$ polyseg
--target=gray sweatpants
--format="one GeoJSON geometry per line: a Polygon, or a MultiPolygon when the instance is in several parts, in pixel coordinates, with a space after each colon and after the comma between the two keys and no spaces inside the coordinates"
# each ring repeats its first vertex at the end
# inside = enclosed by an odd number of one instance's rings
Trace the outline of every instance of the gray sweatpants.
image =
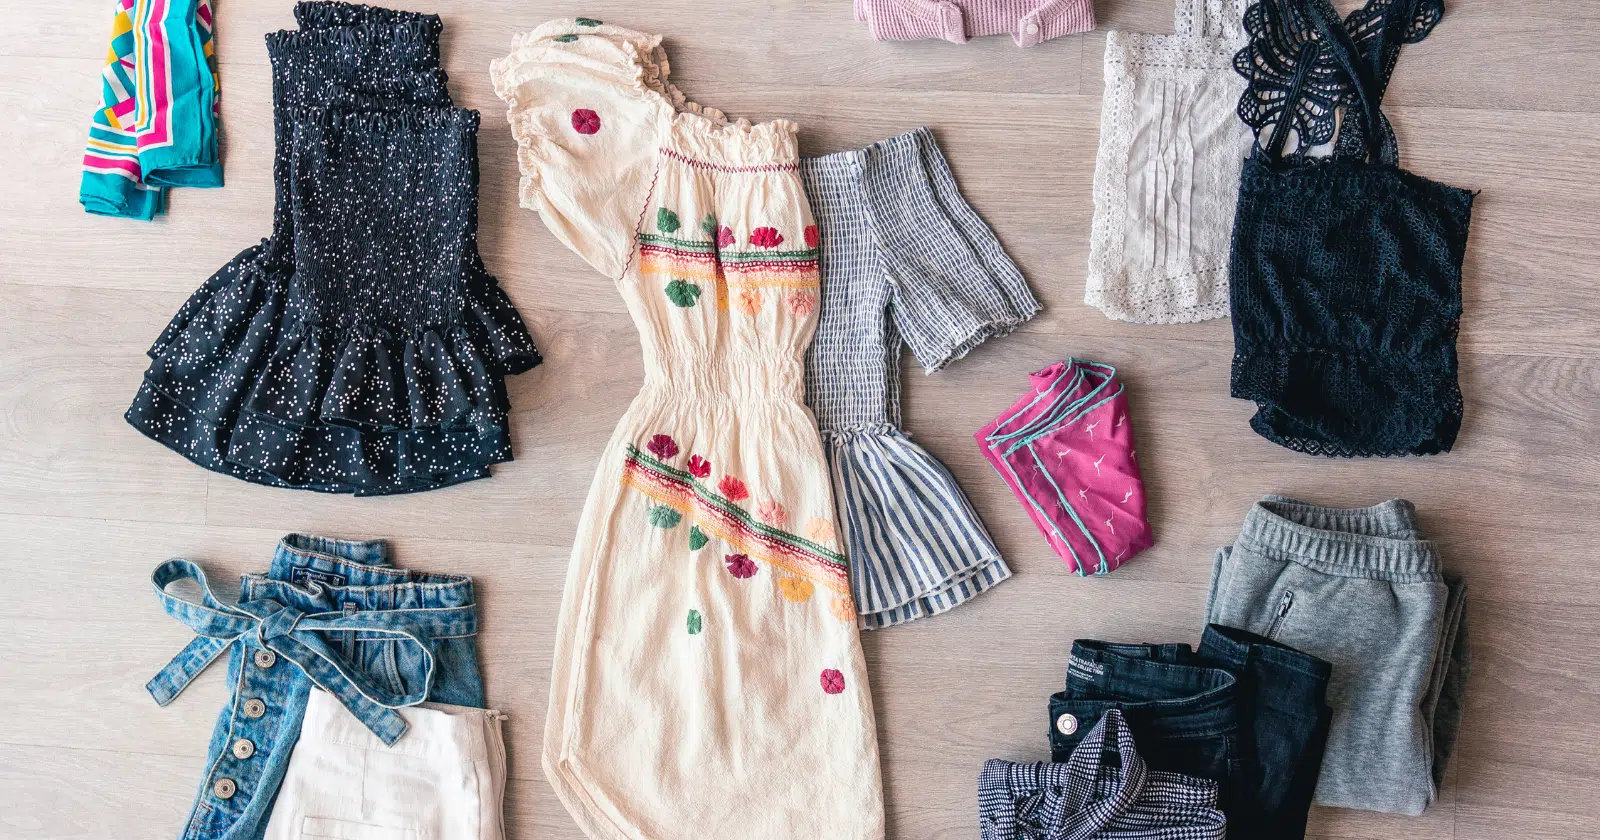
{"type": "Polygon", "coordinates": [[[1272,495],[1251,508],[1235,545],[1219,550],[1213,572],[1206,621],[1249,630],[1331,662],[1333,669],[1327,693],[1333,716],[1315,799],[1321,805],[1417,815],[1436,797],[1459,727],[1470,656],[1465,623],[1465,583],[1444,571],[1434,546],[1422,537],[1412,504],[1400,499],[1363,509],[1330,509],[1272,495]]]}

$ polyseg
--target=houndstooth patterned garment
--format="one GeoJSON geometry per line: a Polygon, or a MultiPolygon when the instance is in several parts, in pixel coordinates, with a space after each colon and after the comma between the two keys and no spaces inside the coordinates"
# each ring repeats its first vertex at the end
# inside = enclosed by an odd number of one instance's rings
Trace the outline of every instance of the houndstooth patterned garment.
{"type": "Polygon", "coordinates": [[[919,129],[859,150],[802,160],[801,173],[820,230],[823,303],[817,333],[806,358],[806,398],[817,417],[828,456],[851,569],[853,595],[867,630],[889,626],[949,610],[1010,576],[1010,572],[949,470],[900,431],[899,384],[901,349],[907,344],[929,374],[939,370],[991,337],[1008,333],[1040,310],[1026,282],[989,227],[965,201],[930,131],[919,129]]]}
{"type": "Polygon", "coordinates": [[[994,758],[986,762],[978,780],[981,840],[1224,840],[1227,820],[1218,807],[1217,782],[1146,768],[1120,710],[1111,708],[1073,752],[1067,763],[1015,763],[994,758]],[[1104,760],[1108,742],[1114,743],[1118,758],[1117,767],[1104,760]]]}

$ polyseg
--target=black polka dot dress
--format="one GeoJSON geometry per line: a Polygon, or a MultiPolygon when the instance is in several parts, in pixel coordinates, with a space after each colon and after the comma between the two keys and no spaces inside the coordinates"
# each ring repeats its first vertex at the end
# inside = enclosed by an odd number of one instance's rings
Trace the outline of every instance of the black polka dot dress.
{"type": "Polygon", "coordinates": [[[267,485],[363,495],[422,491],[489,476],[490,465],[511,459],[504,378],[538,364],[541,359],[515,307],[483,265],[477,247],[477,112],[453,108],[439,61],[440,20],[433,16],[342,3],[306,2],[295,9],[301,29],[267,36],[274,86],[276,202],[273,235],[236,256],[193,294],[150,349],[151,364],[126,418],[136,429],[209,469],[267,485]]]}

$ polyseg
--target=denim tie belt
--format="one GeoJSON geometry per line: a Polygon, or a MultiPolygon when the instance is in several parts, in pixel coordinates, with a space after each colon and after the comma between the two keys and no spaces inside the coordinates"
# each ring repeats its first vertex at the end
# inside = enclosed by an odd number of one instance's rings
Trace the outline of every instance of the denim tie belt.
{"type": "MultiPolygon", "coordinates": [[[[427,698],[435,676],[435,659],[427,639],[443,636],[470,635],[476,633],[476,610],[473,605],[441,608],[321,612],[308,614],[268,598],[225,605],[213,595],[203,570],[189,560],[176,559],[165,562],[152,573],[152,585],[166,612],[195,630],[198,635],[145,686],[157,703],[165,707],[227,648],[237,643],[271,652],[295,664],[317,686],[332,694],[385,744],[391,745],[406,732],[408,724],[394,709],[419,704],[427,698]],[[323,640],[322,633],[355,633],[363,640],[392,641],[413,648],[425,666],[425,680],[412,693],[398,693],[382,687],[363,670],[323,640]],[[168,586],[183,581],[195,581],[202,591],[200,604],[169,593],[168,586]]],[[[315,588],[325,585],[313,580],[305,585],[315,588]]]]}

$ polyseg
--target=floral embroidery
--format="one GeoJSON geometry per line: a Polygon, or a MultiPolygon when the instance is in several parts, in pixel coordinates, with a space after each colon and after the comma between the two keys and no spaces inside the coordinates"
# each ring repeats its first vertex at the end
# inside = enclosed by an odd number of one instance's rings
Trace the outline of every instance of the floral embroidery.
{"type": "Polygon", "coordinates": [[[804,240],[809,248],[814,248],[818,247],[820,239],[818,226],[814,224],[804,227],[804,240]]]}
{"type": "Polygon", "coordinates": [[[687,631],[689,635],[697,635],[702,631],[703,625],[702,615],[696,609],[689,609],[687,615],[687,631]]]}
{"type": "Polygon", "coordinates": [[[677,442],[668,434],[655,434],[647,444],[647,450],[657,457],[665,460],[673,457],[680,451],[677,442]]]}
{"type": "Polygon", "coordinates": [[[782,244],[784,238],[774,227],[757,227],[750,233],[750,244],[757,247],[772,248],[782,244]]]}
{"type": "Polygon", "coordinates": [[[796,603],[803,603],[811,599],[816,587],[810,581],[803,578],[782,576],[777,578],[779,591],[786,600],[796,603]]]}
{"type": "Polygon", "coordinates": [[[746,579],[753,577],[758,571],[756,564],[746,554],[732,554],[726,556],[725,560],[728,570],[735,578],[746,579]]]}
{"type": "Polygon", "coordinates": [[[579,134],[592,135],[598,132],[601,126],[600,116],[592,109],[579,108],[573,111],[571,115],[571,123],[574,130],[579,134]]]}
{"type": "MultiPolygon", "coordinates": [[[[761,522],[747,510],[682,469],[673,466],[630,444],[627,448],[622,481],[659,504],[668,506],[692,520],[689,539],[691,551],[703,549],[713,537],[728,546],[723,555],[742,554],[753,562],[771,566],[776,576],[800,577],[832,593],[834,601],[843,600],[842,616],[837,602],[829,609],[842,620],[853,621],[847,561],[838,550],[761,522]],[[704,539],[694,536],[697,530],[704,539]]],[[[723,476],[737,483],[732,489],[742,496],[749,493],[743,482],[731,476],[723,476]]]]}
{"type": "Polygon", "coordinates": [[[718,484],[718,491],[730,500],[736,502],[747,498],[749,494],[746,484],[741,480],[731,475],[725,475],[718,484]]]}
{"type": "Polygon", "coordinates": [[[711,470],[711,466],[709,461],[699,455],[692,455],[688,461],[687,467],[688,472],[694,477],[703,479],[709,476],[711,470]]]}
{"type": "Polygon", "coordinates": [[[700,229],[709,237],[715,239],[717,236],[717,222],[714,214],[709,213],[700,221],[700,229]]]}
{"type": "Polygon", "coordinates": [[[805,317],[815,310],[815,296],[805,292],[794,292],[785,299],[791,311],[798,317],[805,317]]]}
{"type": "Polygon", "coordinates": [[[575,34],[565,34],[552,39],[559,43],[568,43],[575,42],[579,37],[575,34]]]}
{"type": "Polygon", "coordinates": [[[582,17],[575,18],[575,23],[580,26],[591,27],[602,25],[603,22],[597,19],[582,17]]]}
{"type": "Polygon", "coordinates": [[[789,516],[785,507],[775,500],[763,500],[756,508],[757,517],[774,526],[781,527],[787,523],[789,516]]]}
{"type": "Polygon", "coordinates": [[[856,621],[856,610],[852,600],[847,597],[835,597],[830,604],[830,610],[833,616],[841,622],[852,623],[856,621]]]}
{"type": "Polygon", "coordinates": [[[670,301],[677,306],[685,308],[694,306],[702,292],[698,285],[682,279],[674,279],[667,284],[664,291],[670,301]]]}
{"type": "Polygon", "coordinates": [[[845,688],[845,680],[843,675],[839,670],[830,668],[821,670],[820,681],[822,689],[827,694],[834,695],[843,692],[845,688]]]}
{"type": "Polygon", "coordinates": [[[812,518],[807,522],[806,533],[807,537],[816,543],[833,543],[836,539],[836,529],[831,521],[821,518],[812,518]]]}
{"type": "Polygon", "coordinates": [[[728,226],[723,226],[718,229],[717,236],[717,243],[718,247],[725,248],[733,245],[737,242],[733,232],[728,226]]]}
{"type": "Polygon", "coordinates": [[[756,316],[760,310],[762,299],[760,292],[754,289],[743,289],[738,294],[739,310],[752,317],[756,316]]]}
{"type": "Polygon", "coordinates": [[[663,529],[670,529],[675,527],[681,522],[682,514],[667,505],[660,505],[650,508],[648,515],[650,524],[663,529]]]}
{"type": "Polygon", "coordinates": [[[676,213],[665,207],[658,208],[656,221],[658,229],[664,233],[669,234],[676,232],[681,226],[680,220],[676,213]]]}

